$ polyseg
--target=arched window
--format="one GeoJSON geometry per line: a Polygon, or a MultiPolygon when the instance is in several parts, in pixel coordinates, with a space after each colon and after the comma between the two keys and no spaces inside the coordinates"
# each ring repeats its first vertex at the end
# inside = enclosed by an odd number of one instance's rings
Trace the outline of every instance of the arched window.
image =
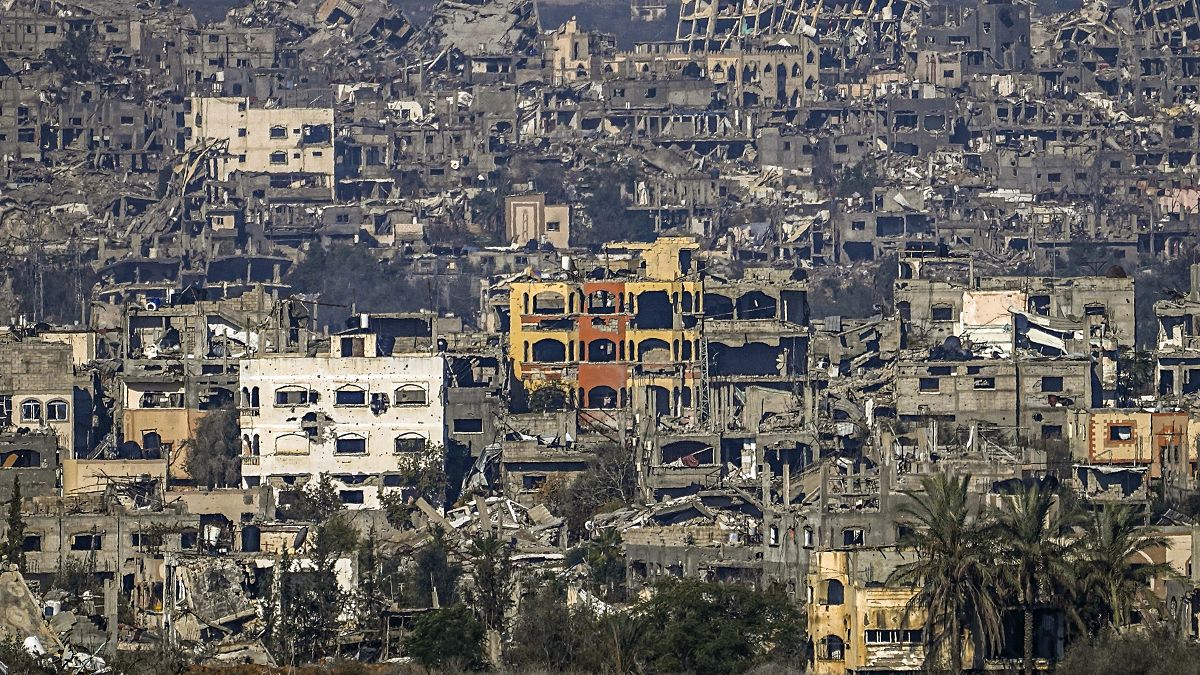
{"type": "Polygon", "coordinates": [[[605,339],[596,339],[588,343],[587,350],[587,360],[590,362],[611,362],[616,360],[616,346],[611,340],[605,339]]]}
{"type": "Polygon", "coordinates": [[[639,343],[637,353],[637,358],[639,362],[646,363],[670,363],[672,359],[671,346],[664,340],[653,338],[649,338],[639,343]]]}
{"type": "Polygon", "coordinates": [[[558,363],[566,361],[566,347],[562,342],[549,338],[545,338],[534,343],[532,347],[533,362],[544,363],[558,363]]]}
{"type": "Polygon", "coordinates": [[[591,389],[588,393],[587,407],[595,409],[611,409],[618,407],[618,396],[616,390],[611,387],[605,386],[598,386],[591,389]]]}
{"type": "Polygon", "coordinates": [[[287,138],[287,128],[282,125],[275,125],[270,128],[270,138],[275,139],[282,139],[287,138]]]}
{"type": "Polygon", "coordinates": [[[406,433],[395,438],[395,452],[399,454],[420,453],[425,451],[427,444],[427,440],[423,437],[414,433],[406,433]]]}
{"type": "MultiPolygon", "coordinates": [[[[308,436],[303,434],[286,434],[276,438],[274,453],[281,455],[305,455],[309,453],[310,449],[310,441],[308,436]]],[[[249,451],[254,452],[252,443],[249,451]]]]}
{"type": "Polygon", "coordinates": [[[41,402],[35,399],[27,399],[21,403],[21,420],[25,422],[39,422],[43,419],[41,402]]]}
{"type": "Polygon", "coordinates": [[[595,291],[589,295],[588,304],[588,311],[592,314],[609,314],[614,313],[617,309],[617,300],[614,294],[606,290],[601,289],[595,291]]]}
{"type": "Polygon", "coordinates": [[[566,300],[562,294],[552,291],[544,291],[534,296],[533,301],[533,314],[563,314],[566,308],[566,300]]]}
{"type": "Polygon", "coordinates": [[[336,390],[335,395],[335,404],[345,406],[361,406],[366,405],[366,390],[360,387],[353,385],[346,385],[336,390]]]}
{"type": "Polygon", "coordinates": [[[822,604],[827,605],[842,605],[844,602],[844,586],[838,579],[829,579],[824,582],[824,595],[822,604]]]}
{"type": "Polygon", "coordinates": [[[294,406],[307,405],[309,402],[309,391],[304,387],[294,385],[290,385],[276,389],[275,394],[275,406],[294,406]]]}
{"type": "Polygon", "coordinates": [[[818,644],[818,650],[817,658],[825,660],[835,660],[839,661],[844,660],[844,656],[845,648],[843,639],[835,635],[828,635],[820,640],[818,644]]]}
{"type": "Polygon", "coordinates": [[[61,422],[69,420],[69,406],[67,402],[61,399],[57,399],[49,402],[46,406],[46,410],[47,420],[53,422],[61,422]]]}
{"type": "Polygon", "coordinates": [[[338,454],[365,454],[367,451],[367,442],[366,438],[358,434],[346,434],[336,438],[335,451],[338,454]]]}
{"type": "Polygon", "coordinates": [[[428,395],[425,389],[419,385],[415,384],[402,384],[395,390],[395,405],[400,406],[423,406],[428,405],[428,395]]]}

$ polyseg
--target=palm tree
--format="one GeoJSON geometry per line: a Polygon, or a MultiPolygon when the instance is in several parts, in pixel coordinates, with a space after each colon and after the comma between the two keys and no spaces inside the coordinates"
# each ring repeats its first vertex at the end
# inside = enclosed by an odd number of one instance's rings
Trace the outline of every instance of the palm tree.
{"type": "Polygon", "coordinates": [[[1033,675],[1034,609],[1056,589],[1061,587],[1068,574],[1068,546],[1057,539],[1077,518],[1071,513],[1052,514],[1055,497],[1054,492],[1042,483],[1036,483],[1016,495],[1016,501],[1008,508],[999,511],[995,525],[995,534],[1007,584],[1014,592],[1023,614],[1023,646],[1022,661],[1025,675],[1033,675]]]}
{"type": "Polygon", "coordinates": [[[1001,640],[1000,602],[996,594],[999,579],[994,563],[990,527],[985,518],[972,518],[968,501],[969,476],[953,477],[941,473],[923,477],[921,492],[903,491],[910,498],[899,510],[917,526],[901,542],[916,548],[919,559],[896,568],[888,582],[915,585],[920,589],[909,603],[909,611],[920,609],[925,612],[924,637],[927,664],[948,656],[952,673],[963,673],[962,652],[964,636],[969,631],[982,653],[1001,640]]]}
{"type": "Polygon", "coordinates": [[[1126,505],[1110,505],[1098,510],[1087,520],[1085,534],[1079,543],[1078,564],[1078,591],[1098,603],[1102,620],[1117,633],[1128,623],[1130,610],[1134,602],[1148,590],[1148,582],[1155,577],[1173,574],[1169,564],[1150,562],[1145,553],[1148,549],[1167,546],[1166,540],[1148,528],[1142,528],[1139,517],[1132,508],[1126,505]]]}

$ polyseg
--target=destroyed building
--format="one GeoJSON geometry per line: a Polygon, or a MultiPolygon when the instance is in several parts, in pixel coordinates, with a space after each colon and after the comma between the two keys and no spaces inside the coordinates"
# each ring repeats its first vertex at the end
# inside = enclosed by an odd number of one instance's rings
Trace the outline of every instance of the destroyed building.
{"type": "MultiPolygon", "coordinates": [[[[437,547],[470,578],[473,538],[495,534],[513,551],[518,601],[553,578],[596,613],[625,612],[671,577],[776,589],[809,615],[808,669],[821,673],[921,670],[927,636],[906,608],[914,589],[889,583],[891,572],[914,557],[901,514],[929,475],[968,473],[971,508],[1007,504],[1014,491],[1041,480],[1088,513],[1122,503],[1167,534],[1147,555],[1182,571],[1150,589],[1183,631],[1195,636],[1195,574],[1186,575],[1200,464],[1195,394],[1200,387],[1200,266],[1193,265],[1200,199],[1196,185],[1200,15],[1193,3],[1147,0],[1057,10],[1004,0],[966,6],[896,0],[630,1],[625,25],[598,23],[599,7],[548,8],[526,0],[443,0],[402,10],[385,0],[251,0],[203,20],[181,3],[11,0],[0,6],[0,375],[0,502],[20,479],[25,527],[23,576],[0,569],[20,603],[51,613],[20,630],[40,635],[63,663],[69,650],[174,642],[210,659],[268,662],[266,578],[306,572],[327,515],[301,509],[324,497],[359,537],[376,536],[404,566],[437,547]],[[70,599],[59,572],[83,565],[110,587],[70,599]],[[599,546],[623,574],[599,601],[589,579],[599,546]],[[228,480],[201,480],[188,472],[193,459],[219,462],[228,480]],[[200,429],[223,418],[237,431],[215,444],[200,429]],[[110,622],[119,598],[135,615],[110,622]],[[275,567],[294,554],[298,571],[275,567]]],[[[383,626],[347,621],[341,655],[402,656],[413,620],[431,608],[387,603],[383,626]]],[[[1061,614],[1038,610],[1035,654],[1048,665],[1062,656],[1061,614]]],[[[354,553],[330,561],[343,591],[374,579],[354,553]]],[[[1020,655],[966,652],[975,668],[1012,668],[1020,655]]],[[[519,635],[487,642],[497,660],[519,635]]]]}

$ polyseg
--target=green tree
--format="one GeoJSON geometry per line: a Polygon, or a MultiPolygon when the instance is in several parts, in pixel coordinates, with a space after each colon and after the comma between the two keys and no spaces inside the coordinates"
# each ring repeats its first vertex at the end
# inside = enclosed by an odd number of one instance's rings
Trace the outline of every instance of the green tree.
{"type": "Polygon", "coordinates": [[[514,585],[510,545],[495,534],[473,538],[468,550],[473,562],[473,583],[471,589],[470,600],[486,628],[504,633],[506,616],[512,603],[514,585]]]}
{"type": "Polygon", "coordinates": [[[398,460],[396,473],[400,482],[433,504],[441,504],[445,498],[448,482],[445,462],[448,454],[445,448],[438,444],[427,444],[422,452],[408,454],[398,460]]]}
{"type": "Polygon", "coordinates": [[[506,652],[506,661],[518,671],[544,670],[562,672],[580,669],[581,654],[588,648],[587,622],[581,617],[576,617],[566,603],[566,591],[562,581],[551,576],[534,583],[532,592],[521,599],[513,633],[518,637],[506,652]]]}
{"type": "Polygon", "coordinates": [[[1001,607],[997,594],[999,571],[994,564],[994,549],[987,521],[972,517],[968,501],[970,476],[953,477],[940,473],[922,477],[922,491],[905,491],[908,500],[901,508],[901,516],[917,525],[901,541],[917,550],[918,560],[897,567],[888,582],[914,585],[919,589],[909,603],[909,610],[921,610],[924,614],[924,640],[927,664],[934,665],[948,660],[951,673],[963,673],[962,652],[968,630],[980,649],[975,650],[978,657],[999,643],[1001,635],[1001,607]]]}
{"type": "Polygon", "coordinates": [[[590,579],[594,589],[610,602],[620,599],[618,589],[623,589],[626,577],[626,568],[625,557],[621,547],[622,541],[619,533],[614,527],[602,531],[586,545],[585,558],[588,564],[590,579]]]}
{"type": "Polygon", "coordinates": [[[383,583],[384,569],[377,532],[373,524],[357,550],[357,557],[359,576],[357,607],[360,627],[366,627],[378,622],[382,610],[386,608],[388,599],[383,583]]]}
{"type": "Polygon", "coordinates": [[[9,673],[25,675],[51,675],[58,672],[57,668],[52,669],[43,665],[41,661],[30,655],[24,646],[23,639],[12,633],[6,633],[0,640],[0,663],[6,664],[9,673]]]}
{"type": "Polygon", "coordinates": [[[651,672],[695,672],[701,675],[744,672],[757,661],[775,655],[798,656],[802,651],[804,627],[801,615],[784,596],[771,592],[762,592],[743,585],[685,580],[666,584],[638,610],[644,634],[641,651],[651,672]]]}
{"type": "Polygon", "coordinates": [[[306,253],[302,260],[289,270],[285,281],[298,293],[319,295],[321,300],[319,322],[325,325],[341,325],[350,315],[352,305],[358,309],[386,312],[411,311],[427,307],[428,294],[420,292],[410,281],[410,271],[401,263],[391,263],[381,260],[366,246],[336,245],[329,248],[315,247],[306,253]]]}
{"type": "Polygon", "coordinates": [[[434,527],[432,541],[414,555],[414,567],[405,584],[405,601],[412,607],[430,607],[435,592],[440,606],[448,606],[458,602],[458,583],[462,573],[461,567],[450,561],[448,545],[445,532],[440,528],[434,527]]]}
{"type": "Polygon", "coordinates": [[[11,564],[16,564],[23,573],[25,569],[24,543],[26,526],[21,509],[22,496],[19,476],[15,475],[10,499],[6,525],[6,535],[0,555],[11,564]]]}
{"type": "Polygon", "coordinates": [[[566,520],[569,530],[577,536],[583,536],[586,522],[599,513],[627,505],[635,498],[637,491],[637,467],[632,452],[615,443],[607,443],[597,447],[594,460],[583,474],[568,484],[554,486],[555,490],[547,496],[547,507],[566,520]]]}
{"type": "Polygon", "coordinates": [[[419,663],[428,668],[456,667],[468,670],[483,670],[486,664],[484,653],[484,628],[467,607],[457,604],[449,608],[434,610],[418,616],[413,623],[413,629],[404,642],[406,652],[419,663]]]}
{"type": "Polygon", "coordinates": [[[1076,602],[1081,606],[1094,608],[1089,621],[1084,619],[1094,632],[1107,626],[1118,633],[1129,621],[1129,614],[1135,602],[1146,597],[1150,579],[1174,574],[1167,563],[1141,562],[1149,558],[1141,554],[1150,549],[1166,546],[1166,540],[1149,528],[1143,528],[1134,509],[1125,505],[1110,505],[1093,512],[1085,522],[1085,533],[1080,542],[1076,560],[1077,570],[1076,602]]]}
{"type": "Polygon", "coordinates": [[[843,172],[838,178],[833,188],[834,196],[841,198],[849,197],[855,194],[869,198],[872,194],[874,189],[880,185],[881,181],[876,172],[875,167],[866,160],[863,160],[843,172]]]}
{"type": "Polygon", "coordinates": [[[1153,352],[1142,350],[1134,350],[1126,349],[1121,352],[1118,358],[1117,396],[1124,406],[1135,406],[1134,400],[1140,396],[1154,394],[1155,358],[1153,352]]]}
{"type": "Polygon", "coordinates": [[[591,666],[584,669],[591,672],[606,672],[615,675],[633,675],[646,672],[645,663],[649,657],[645,654],[649,640],[645,618],[640,615],[633,615],[622,613],[610,613],[595,621],[590,633],[595,636],[588,642],[596,646],[582,653],[586,657],[590,657],[585,664],[591,666]]]}
{"type": "Polygon", "coordinates": [[[295,520],[311,522],[323,522],[346,507],[341,501],[337,490],[328,474],[321,474],[320,478],[314,483],[288,489],[281,492],[280,505],[277,509],[277,516],[283,520],[295,520]]]}
{"type": "Polygon", "coordinates": [[[479,225],[484,242],[493,244],[502,242],[505,234],[504,215],[505,196],[509,193],[506,187],[498,187],[480,191],[470,198],[469,205],[473,222],[479,225]]]}
{"type": "Polygon", "coordinates": [[[198,423],[185,462],[185,469],[196,483],[210,488],[238,486],[241,480],[241,452],[240,431],[237,411],[232,408],[222,408],[205,415],[198,423]]]}
{"type": "Polygon", "coordinates": [[[333,652],[341,629],[343,609],[355,600],[338,587],[335,569],[337,560],[357,547],[357,539],[347,533],[354,530],[342,518],[335,517],[317,529],[308,556],[308,564],[301,566],[286,549],[275,566],[274,578],[267,580],[269,591],[264,594],[267,607],[264,612],[264,640],[278,661],[291,666],[314,661],[333,652]]]}
{"type": "Polygon", "coordinates": [[[621,187],[631,185],[638,174],[633,170],[619,165],[590,170],[583,180],[584,188],[582,203],[586,221],[572,231],[573,244],[596,247],[612,241],[652,241],[655,234],[647,219],[630,215],[626,208],[621,187]]]}
{"type": "Polygon", "coordinates": [[[1146,631],[1130,632],[1119,634],[1107,632],[1098,637],[1075,642],[1067,650],[1063,658],[1055,668],[1056,675],[1194,675],[1200,660],[1200,645],[1182,638],[1163,625],[1146,631]]]}
{"type": "Polygon", "coordinates": [[[1034,610],[1045,604],[1052,594],[1063,588],[1069,573],[1068,564],[1069,547],[1059,542],[1059,538],[1076,519],[1071,513],[1054,512],[1055,494],[1042,483],[1036,483],[1017,494],[1011,507],[1000,510],[996,520],[996,533],[1007,586],[1012,589],[1023,616],[1023,642],[1022,661],[1025,674],[1032,675],[1034,668],[1034,610]]]}

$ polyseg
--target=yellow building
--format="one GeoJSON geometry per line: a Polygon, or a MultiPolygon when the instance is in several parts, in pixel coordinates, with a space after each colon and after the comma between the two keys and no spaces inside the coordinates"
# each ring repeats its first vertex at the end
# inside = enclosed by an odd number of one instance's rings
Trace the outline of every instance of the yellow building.
{"type": "Polygon", "coordinates": [[[515,375],[529,393],[546,386],[557,387],[579,408],[604,409],[651,406],[658,414],[683,415],[696,405],[700,366],[700,328],[703,305],[702,283],[692,257],[700,246],[690,237],[668,237],[649,244],[611,244],[608,253],[614,256],[632,256],[638,260],[638,273],[632,278],[610,275],[578,275],[567,271],[550,278],[525,277],[509,283],[509,354],[515,375]]]}
{"type": "Polygon", "coordinates": [[[885,583],[892,571],[902,564],[912,561],[914,554],[900,552],[894,549],[862,549],[850,551],[816,551],[811,558],[807,601],[809,630],[814,646],[813,672],[817,675],[840,675],[863,672],[921,672],[924,659],[922,639],[923,613],[917,610],[908,611],[908,603],[917,591],[908,587],[889,587],[885,583]]]}
{"type": "Polygon", "coordinates": [[[1151,412],[1140,410],[1105,409],[1090,411],[1086,448],[1076,448],[1075,454],[1076,460],[1087,464],[1138,467],[1149,469],[1149,477],[1155,479],[1167,476],[1176,484],[1183,480],[1194,479],[1197,469],[1197,443],[1200,439],[1200,424],[1192,423],[1191,414],[1184,412],[1151,412]]]}

